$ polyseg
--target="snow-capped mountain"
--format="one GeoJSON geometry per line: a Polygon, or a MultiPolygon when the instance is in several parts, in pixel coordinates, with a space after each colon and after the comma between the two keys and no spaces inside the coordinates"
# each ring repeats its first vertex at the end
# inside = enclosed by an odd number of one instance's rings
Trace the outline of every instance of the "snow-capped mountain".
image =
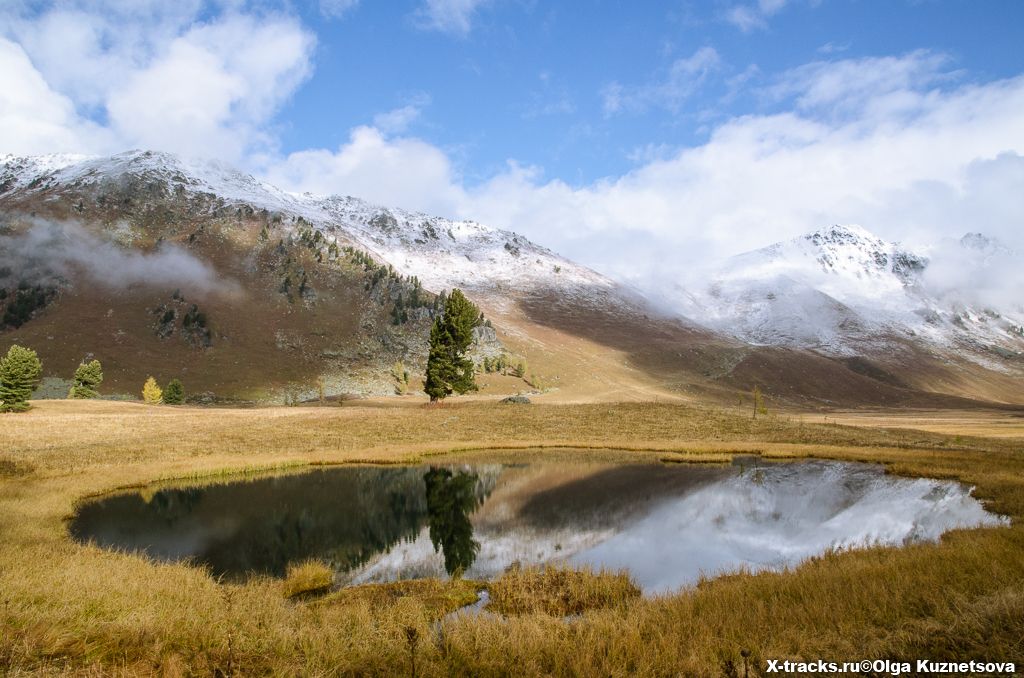
{"type": "Polygon", "coordinates": [[[302,218],[342,244],[350,244],[385,261],[404,274],[417,276],[428,289],[446,289],[457,286],[465,289],[523,291],[555,283],[565,291],[587,288],[589,294],[617,287],[610,279],[564,258],[512,232],[488,227],[473,221],[457,221],[399,209],[373,205],[355,197],[288,193],[227,165],[216,161],[187,159],[167,153],[147,151],[131,151],[108,157],[91,157],[67,154],[29,157],[0,156],[0,192],[43,193],[54,187],[78,189],[118,181],[138,181],[142,200],[154,189],[166,198],[168,193],[210,199],[206,211],[241,205],[302,218]]]}
{"type": "Polygon", "coordinates": [[[756,344],[792,346],[815,349],[831,355],[848,356],[896,349],[907,341],[920,342],[942,349],[968,349],[980,361],[995,351],[1019,352],[1024,346],[1024,307],[1013,299],[1001,298],[996,289],[1006,289],[1006,279],[991,289],[978,284],[1020,269],[1024,262],[1015,253],[983,235],[971,233],[957,242],[942,242],[922,252],[880,239],[862,227],[834,225],[803,236],[734,257],[712,272],[703,288],[676,291],[675,301],[682,311],[708,326],[756,344]]]}
{"type": "MultiPolygon", "coordinates": [[[[317,393],[317,377],[337,393],[392,393],[390,370],[397,360],[418,371],[423,364],[431,314],[438,312],[435,295],[459,287],[481,306],[503,337],[539,343],[528,336],[542,314],[580,318],[595,310],[628,323],[645,318],[646,306],[634,291],[507,230],[370,204],[354,197],[288,193],[220,162],[184,159],[167,153],[132,151],[108,157],[56,156],[28,157],[0,156],[0,331],[23,342],[50,346],[44,357],[51,364],[71,362],[114,339],[128,347],[116,354],[126,362],[122,371],[108,371],[108,383],[127,382],[157,355],[171,368],[202,371],[191,380],[215,394],[243,392],[243,397],[279,398],[286,388],[307,398],[317,393]],[[72,328],[79,314],[105,319],[89,326],[84,336],[72,328]],[[267,379],[266,364],[280,369],[272,387],[251,386],[267,379]],[[211,326],[196,329],[197,316],[211,326]],[[548,312],[553,298],[562,310],[548,312]]],[[[480,330],[482,355],[508,351],[489,326],[480,330]]]]}
{"type": "MultiPolygon", "coordinates": [[[[422,375],[431,316],[439,308],[434,294],[456,287],[466,290],[494,322],[484,351],[511,351],[527,360],[543,381],[579,398],[649,397],[652,392],[725,399],[759,384],[769,394],[806,403],[937,403],[950,396],[1019,403],[1023,315],[1019,300],[1006,294],[1005,270],[1024,270],[1013,252],[977,234],[919,252],[886,242],[857,227],[834,227],[734,258],[698,285],[681,286],[670,293],[671,314],[636,291],[511,232],[369,203],[357,198],[288,193],[224,164],[139,150],[108,157],[54,156],[0,158],[0,333],[38,349],[54,380],[88,354],[102,359],[109,386],[130,394],[147,373],[187,376],[190,387],[216,398],[270,401],[395,391],[390,371],[397,361],[422,375]]],[[[503,387],[515,392],[528,384],[508,381],[503,387]]]]}

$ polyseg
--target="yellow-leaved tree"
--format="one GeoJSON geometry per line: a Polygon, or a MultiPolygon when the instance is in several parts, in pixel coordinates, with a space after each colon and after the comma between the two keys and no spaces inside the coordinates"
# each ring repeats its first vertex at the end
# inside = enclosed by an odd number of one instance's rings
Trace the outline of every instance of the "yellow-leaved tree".
{"type": "Polygon", "coordinates": [[[151,375],[145,383],[142,391],[143,401],[147,404],[160,404],[162,401],[162,390],[158,385],[155,379],[151,375]]]}

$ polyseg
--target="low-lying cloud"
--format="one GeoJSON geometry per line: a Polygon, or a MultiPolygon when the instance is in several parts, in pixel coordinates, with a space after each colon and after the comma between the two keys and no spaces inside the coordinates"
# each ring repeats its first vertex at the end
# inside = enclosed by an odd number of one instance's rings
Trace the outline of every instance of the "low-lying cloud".
{"type": "Polygon", "coordinates": [[[109,288],[148,286],[204,292],[216,291],[226,287],[211,267],[191,253],[174,244],[162,244],[151,252],[142,252],[99,237],[75,223],[34,220],[26,231],[0,235],[0,286],[11,287],[24,281],[29,284],[54,285],[66,282],[86,282],[109,288]]]}
{"type": "Polygon", "coordinates": [[[943,240],[930,250],[929,263],[923,275],[924,285],[931,293],[955,306],[963,305],[1010,311],[1024,311],[1024,298],[1020,295],[1024,287],[1024,258],[1000,243],[991,241],[978,234],[969,234],[961,241],[943,240]]]}

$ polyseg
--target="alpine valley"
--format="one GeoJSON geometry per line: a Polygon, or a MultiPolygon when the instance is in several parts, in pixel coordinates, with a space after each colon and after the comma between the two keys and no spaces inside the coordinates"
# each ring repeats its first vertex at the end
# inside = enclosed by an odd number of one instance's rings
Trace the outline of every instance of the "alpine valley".
{"type": "Polygon", "coordinates": [[[392,394],[403,390],[397,371],[408,370],[410,392],[421,390],[430,324],[440,305],[438,296],[459,287],[485,312],[477,331],[472,355],[479,364],[503,356],[521,368],[482,373],[480,397],[558,392],[560,401],[699,399],[731,403],[757,385],[774,402],[810,407],[877,405],[967,407],[1024,404],[1024,307],[1020,298],[999,299],[992,277],[1024,269],[1021,256],[978,233],[917,252],[882,240],[859,226],[833,226],[733,258],[710,270],[698,283],[674,284],[644,295],[510,232],[366,203],[355,197],[290,194],[224,165],[153,152],[132,151],[109,157],[50,156],[0,158],[0,332],[5,342],[34,346],[46,367],[40,396],[66,396],[69,375],[84,357],[102,360],[106,393],[135,393],[148,374],[186,379],[193,399],[203,402],[277,402],[392,394]]]}

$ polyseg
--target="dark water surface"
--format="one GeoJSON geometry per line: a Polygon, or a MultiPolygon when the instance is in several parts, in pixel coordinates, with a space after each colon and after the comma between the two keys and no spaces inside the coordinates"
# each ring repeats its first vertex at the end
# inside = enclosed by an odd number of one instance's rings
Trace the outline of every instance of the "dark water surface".
{"type": "Polygon", "coordinates": [[[422,466],[347,466],[280,476],[115,495],[82,506],[69,527],[74,538],[106,547],[141,552],[162,560],[186,560],[207,566],[214,574],[238,581],[254,574],[283,576],[288,565],[314,557],[331,563],[342,583],[351,584],[450,574],[460,569],[471,578],[494,578],[512,564],[563,562],[628,570],[647,592],[668,591],[694,582],[702,573],[713,574],[738,568],[771,569],[793,564],[831,548],[934,540],[950,528],[1001,524],[1002,519],[986,512],[965,487],[947,481],[887,477],[878,466],[818,461],[772,464],[746,459],[727,466],[636,464],[549,463],[422,466]]]}

